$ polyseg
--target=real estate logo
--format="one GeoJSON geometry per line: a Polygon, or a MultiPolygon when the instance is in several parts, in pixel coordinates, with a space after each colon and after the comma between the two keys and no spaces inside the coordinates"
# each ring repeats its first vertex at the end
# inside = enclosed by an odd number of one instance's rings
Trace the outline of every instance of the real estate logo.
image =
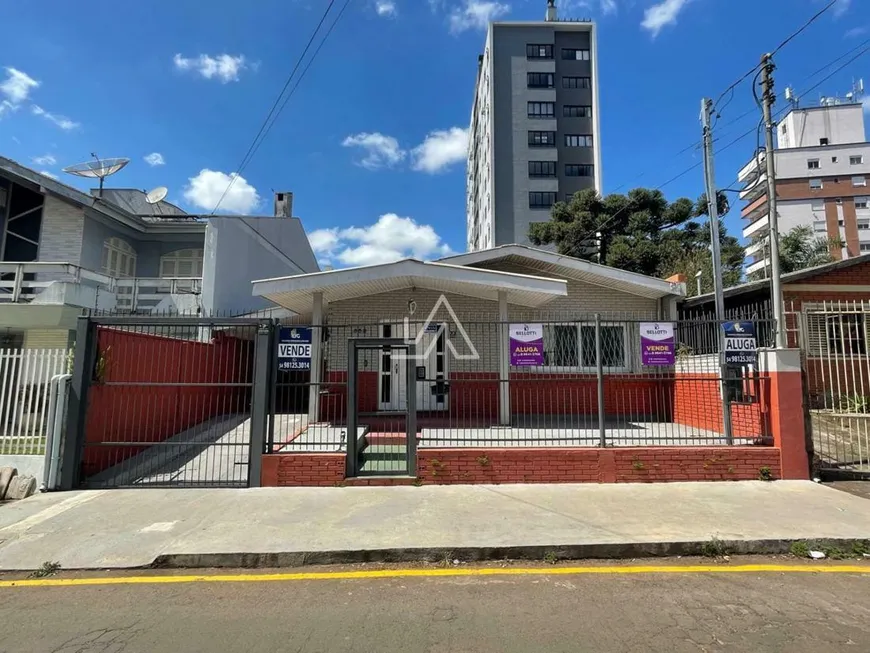
{"type": "MultiPolygon", "coordinates": [[[[421,361],[428,360],[437,345],[438,338],[443,334],[447,349],[456,360],[479,360],[480,356],[466,330],[447,298],[442,293],[423,323],[416,322],[412,323],[409,317],[405,317],[403,323],[406,344],[415,346],[415,353],[411,358],[421,361]],[[447,332],[447,324],[436,319],[442,306],[447,313],[456,332],[463,340],[468,353],[461,353],[457,350],[449,336],[453,332],[452,328],[447,332]],[[433,335],[436,337],[426,338],[433,335]],[[410,336],[415,333],[415,337],[410,336]]],[[[393,356],[399,359],[409,359],[409,354],[398,353],[393,356]]],[[[408,306],[412,316],[416,306],[416,302],[411,301],[408,306]]]]}

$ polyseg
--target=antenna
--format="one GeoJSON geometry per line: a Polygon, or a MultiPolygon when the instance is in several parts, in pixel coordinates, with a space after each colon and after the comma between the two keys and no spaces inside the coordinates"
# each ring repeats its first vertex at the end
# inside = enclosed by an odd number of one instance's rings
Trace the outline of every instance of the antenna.
{"type": "Polygon", "coordinates": [[[164,186],[158,186],[145,194],[145,202],[155,207],[157,213],[162,214],[159,204],[168,194],[168,189],[164,186]]]}
{"type": "Polygon", "coordinates": [[[102,197],[103,184],[105,178],[118,172],[129,163],[130,158],[115,158],[99,159],[95,153],[90,154],[96,161],[75,164],[62,169],[66,173],[85,178],[99,178],[99,197],[102,197]]]}
{"type": "Polygon", "coordinates": [[[798,108],[798,99],[795,93],[793,88],[789,86],[785,88],[784,95],[786,100],[790,103],[793,108],[798,108]]]}

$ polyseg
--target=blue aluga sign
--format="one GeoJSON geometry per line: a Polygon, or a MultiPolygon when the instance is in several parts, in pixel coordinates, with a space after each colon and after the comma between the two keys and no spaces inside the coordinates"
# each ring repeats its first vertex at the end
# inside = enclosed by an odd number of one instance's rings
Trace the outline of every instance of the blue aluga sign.
{"type": "Polygon", "coordinates": [[[311,370],[312,328],[290,327],[282,327],[279,332],[278,355],[278,371],[288,371],[311,370]]]}
{"type": "Polygon", "coordinates": [[[725,363],[729,365],[741,366],[757,364],[757,345],[755,327],[753,322],[741,321],[743,322],[727,322],[723,325],[725,336],[725,363]]]}

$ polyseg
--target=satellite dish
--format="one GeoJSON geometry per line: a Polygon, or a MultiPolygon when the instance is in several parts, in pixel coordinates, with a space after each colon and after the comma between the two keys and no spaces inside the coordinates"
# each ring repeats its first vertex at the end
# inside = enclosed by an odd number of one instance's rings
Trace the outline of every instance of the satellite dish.
{"type": "Polygon", "coordinates": [[[168,194],[168,189],[163,186],[159,186],[146,193],[145,200],[148,204],[157,204],[166,198],[168,194]]]}
{"type": "Polygon", "coordinates": [[[92,162],[85,162],[69,166],[63,169],[64,172],[77,176],[87,178],[99,178],[99,196],[102,196],[103,183],[105,178],[118,172],[129,163],[130,158],[115,158],[99,159],[96,154],[91,153],[95,160],[92,162]]]}

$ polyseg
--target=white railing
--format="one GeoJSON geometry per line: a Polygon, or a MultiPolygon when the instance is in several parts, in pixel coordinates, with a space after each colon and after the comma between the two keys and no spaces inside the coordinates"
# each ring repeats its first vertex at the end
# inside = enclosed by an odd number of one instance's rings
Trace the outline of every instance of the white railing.
{"type": "Polygon", "coordinates": [[[50,382],[53,377],[68,372],[73,350],[63,349],[26,349],[22,350],[0,349],[0,455],[40,455],[45,453],[45,441],[48,429],[50,382]]]}
{"type": "MultiPolygon", "coordinates": [[[[115,295],[115,307],[122,310],[137,310],[154,308],[169,295],[200,295],[202,286],[202,278],[194,277],[152,278],[148,277],[118,278],[68,263],[28,262],[24,263],[0,263],[0,303],[24,303],[34,301],[46,288],[56,283],[79,284],[97,288],[115,295]]],[[[84,308],[102,308],[95,304],[84,308]]],[[[43,303],[44,299],[36,302],[43,303]]]]}

